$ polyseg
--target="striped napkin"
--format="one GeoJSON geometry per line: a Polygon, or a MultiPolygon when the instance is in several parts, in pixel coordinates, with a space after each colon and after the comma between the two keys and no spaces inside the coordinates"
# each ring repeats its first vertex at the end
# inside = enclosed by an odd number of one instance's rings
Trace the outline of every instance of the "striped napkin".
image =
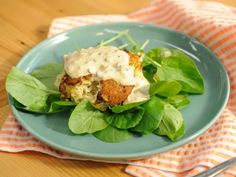
{"type": "MultiPolygon", "coordinates": [[[[220,117],[213,126],[202,135],[190,143],[174,150],[159,154],[147,159],[127,162],[129,163],[125,170],[129,174],[139,177],[169,177],[192,176],[210,168],[232,157],[236,157],[236,72],[236,10],[230,7],[225,6],[219,3],[209,2],[202,2],[187,0],[155,0],[145,7],[126,16],[120,15],[93,15],[74,17],[68,17],[58,18],[54,20],[50,28],[48,36],[52,36],[63,31],[68,30],[72,28],[91,24],[107,22],[132,21],[138,21],[151,23],[168,27],[182,32],[192,36],[204,43],[216,53],[221,60],[228,72],[231,83],[231,89],[230,98],[227,106],[220,117]]],[[[19,124],[12,114],[6,120],[0,131],[0,151],[17,152],[29,150],[33,151],[37,151],[60,158],[67,159],[76,159],[81,160],[81,158],[68,155],[53,149],[41,143],[33,137],[19,124]]],[[[236,168],[232,168],[220,176],[236,176],[236,168]]]]}

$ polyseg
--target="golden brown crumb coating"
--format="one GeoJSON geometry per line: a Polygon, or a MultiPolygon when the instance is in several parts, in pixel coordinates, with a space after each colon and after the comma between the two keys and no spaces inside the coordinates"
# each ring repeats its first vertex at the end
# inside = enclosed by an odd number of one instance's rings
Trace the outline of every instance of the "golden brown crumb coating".
{"type": "Polygon", "coordinates": [[[99,93],[98,92],[97,100],[98,102],[102,101],[106,102],[110,105],[116,105],[121,103],[125,101],[129,95],[131,93],[134,86],[132,85],[122,85],[117,82],[116,81],[112,79],[110,79],[106,80],[100,81],[101,89],[99,93]]]}
{"type": "Polygon", "coordinates": [[[135,70],[140,71],[141,71],[142,67],[142,65],[140,61],[140,57],[136,54],[129,51],[127,51],[127,52],[130,57],[129,61],[129,65],[131,65],[135,67],[135,70]]]}

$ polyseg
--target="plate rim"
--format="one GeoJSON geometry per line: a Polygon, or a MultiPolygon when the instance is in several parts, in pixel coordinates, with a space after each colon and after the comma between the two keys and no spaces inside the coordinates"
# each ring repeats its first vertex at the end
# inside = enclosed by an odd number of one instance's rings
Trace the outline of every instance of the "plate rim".
{"type": "Polygon", "coordinates": [[[67,153],[88,158],[97,159],[101,159],[99,160],[105,159],[111,161],[116,161],[122,159],[122,160],[140,159],[150,156],[154,154],[164,152],[175,149],[182,145],[186,144],[202,134],[218,119],[220,115],[223,111],[228,101],[230,92],[230,82],[229,77],[226,70],[223,65],[218,56],[215,55],[214,52],[201,42],[193,37],[178,31],[168,28],[164,26],[159,26],[147,23],[131,22],[116,22],[114,23],[102,23],[90,25],[83,26],[78,28],[74,28],[60,33],[45,39],[37,44],[28,51],[19,61],[16,66],[20,68],[22,64],[34,51],[39,49],[49,42],[55,38],[59,37],[61,35],[65,35],[69,33],[73,33],[78,31],[82,28],[88,28],[100,26],[113,25],[125,25],[129,24],[136,25],[142,25],[146,27],[152,27],[168,31],[173,33],[177,33],[179,35],[185,36],[189,39],[196,41],[210,53],[214,55],[217,60],[216,60],[219,64],[224,72],[224,76],[226,80],[226,86],[227,88],[225,96],[220,108],[215,114],[211,120],[203,127],[193,134],[188,137],[179,140],[171,144],[159,148],[146,151],[126,154],[122,153],[118,154],[107,154],[101,153],[85,152],[80,150],[76,150],[72,148],[68,148],[67,146],[63,146],[59,144],[52,142],[46,138],[41,136],[33,130],[27,126],[27,123],[23,121],[18,113],[19,112],[11,103],[9,94],[7,94],[9,104],[12,111],[16,118],[25,129],[37,139],[49,146],[67,153]]]}

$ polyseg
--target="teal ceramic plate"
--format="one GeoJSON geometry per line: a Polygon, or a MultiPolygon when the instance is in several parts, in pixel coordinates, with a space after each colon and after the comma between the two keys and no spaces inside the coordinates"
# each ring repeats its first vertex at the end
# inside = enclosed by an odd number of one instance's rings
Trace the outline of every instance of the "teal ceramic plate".
{"type": "MultiPolygon", "coordinates": [[[[213,124],[226,104],[229,93],[229,82],[227,74],[219,60],[208,48],[196,40],[183,34],[163,27],[159,27],[147,24],[133,23],[114,23],[112,24],[102,24],[83,27],[65,32],[43,41],[24,56],[17,66],[26,72],[30,72],[39,66],[47,63],[58,62],[62,62],[63,55],[78,49],[78,47],[85,48],[94,46],[102,40],[113,36],[113,31],[129,29],[131,34],[139,43],[143,43],[147,39],[151,39],[147,49],[158,47],[176,48],[185,52],[193,58],[203,76],[205,84],[205,93],[201,95],[190,96],[191,104],[181,111],[183,114],[186,124],[186,134],[182,139],[176,142],[172,142],[166,138],[154,135],[148,135],[140,137],[136,137],[124,142],[116,143],[106,143],[101,141],[90,135],[77,136],[72,134],[68,128],[68,122],[69,114],[65,113],[46,115],[34,114],[22,112],[11,106],[14,113],[17,118],[25,128],[37,138],[50,146],[65,152],[77,155],[94,160],[104,160],[111,161],[143,158],[154,154],[173,149],[190,141],[197,137],[213,124]]],[[[120,45],[118,40],[115,45],[120,45]]]]}

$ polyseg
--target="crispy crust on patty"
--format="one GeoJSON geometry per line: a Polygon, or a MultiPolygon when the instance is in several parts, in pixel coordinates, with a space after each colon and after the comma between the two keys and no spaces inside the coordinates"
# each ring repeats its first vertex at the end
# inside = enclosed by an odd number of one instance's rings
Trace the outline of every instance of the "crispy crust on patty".
{"type": "Polygon", "coordinates": [[[129,61],[129,65],[131,65],[135,67],[135,70],[141,71],[142,67],[142,65],[139,59],[139,56],[136,54],[132,52],[128,51],[126,51],[130,57],[129,61]]]}
{"type": "Polygon", "coordinates": [[[119,104],[125,101],[129,95],[131,93],[134,86],[132,85],[122,85],[115,81],[111,79],[106,80],[100,81],[101,87],[101,89],[97,96],[97,102],[101,102],[104,101],[108,103],[110,105],[114,105],[119,104]]]}
{"type": "Polygon", "coordinates": [[[65,74],[62,78],[59,86],[59,90],[61,94],[61,98],[65,99],[69,99],[71,97],[71,93],[70,92],[71,88],[77,84],[81,84],[84,81],[91,79],[92,75],[87,75],[82,77],[76,78],[71,78],[69,75],[65,74]]]}

